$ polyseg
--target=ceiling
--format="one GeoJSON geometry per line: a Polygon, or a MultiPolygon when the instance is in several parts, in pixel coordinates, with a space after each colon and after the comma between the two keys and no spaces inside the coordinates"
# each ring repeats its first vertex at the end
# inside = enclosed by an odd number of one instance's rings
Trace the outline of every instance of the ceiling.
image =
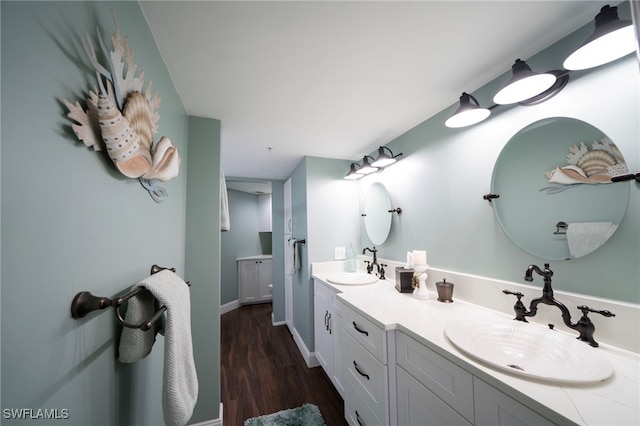
{"type": "Polygon", "coordinates": [[[222,120],[221,161],[226,176],[265,179],[286,179],[305,155],[356,161],[456,102],[462,91],[473,91],[509,70],[516,58],[526,59],[592,20],[604,3],[597,1],[377,1],[373,2],[307,1],[141,1],[140,5],[188,115],[222,120]]]}

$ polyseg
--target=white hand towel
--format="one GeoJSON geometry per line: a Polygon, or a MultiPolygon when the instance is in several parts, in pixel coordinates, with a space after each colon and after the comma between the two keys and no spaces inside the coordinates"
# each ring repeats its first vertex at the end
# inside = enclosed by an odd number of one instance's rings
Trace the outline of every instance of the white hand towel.
{"type": "Polygon", "coordinates": [[[220,227],[221,231],[229,231],[230,229],[229,205],[228,200],[228,195],[225,177],[224,173],[221,169],[220,178],[220,196],[221,206],[220,223],[220,227]]]}
{"type": "MultiPolygon", "coordinates": [[[[133,288],[144,287],[149,292],[142,292],[129,299],[125,320],[127,323],[138,324],[148,319],[155,313],[154,298],[158,300],[160,306],[166,306],[163,334],[165,338],[163,384],[163,408],[165,424],[171,426],[184,426],[191,417],[198,395],[198,384],[193,355],[192,339],[190,321],[190,295],[188,285],[174,273],[168,270],[163,270],[132,286],[133,288]]],[[[140,361],[150,353],[155,337],[153,329],[144,332],[138,329],[123,328],[119,349],[119,361],[125,363],[140,361]]]]}
{"type": "Polygon", "coordinates": [[[583,256],[593,251],[604,244],[613,234],[616,230],[618,226],[608,222],[586,222],[584,223],[569,223],[567,229],[567,240],[571,255],[575,258],[583,256]]]}
{"type": "Polygon", "coordinates": [[[289,239],[287,243],[287,250],[285,254],[285,268],[287,275],[295,275],[294,260],[294,245],[295,239],[289,239]]]}
{"type": "Polygon", "coordinates": [[[294,245],[294,263],[293,261],[294,267],[294,272],[300,269],[301,267],[301,263],[300,265],[301,260],[300,253],[301,248],[300,250],[301,243],[295,240],[294,245]]]}

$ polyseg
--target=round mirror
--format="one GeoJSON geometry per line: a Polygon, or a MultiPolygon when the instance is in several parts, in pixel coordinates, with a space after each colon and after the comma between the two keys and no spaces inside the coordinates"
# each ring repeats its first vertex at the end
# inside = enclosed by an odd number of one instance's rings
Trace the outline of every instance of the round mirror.
{"type": "Polygon", "coordinates": [[[505,146],[497,159],[493,172],[491,192],[500,196],[492,200],[494,211],[500,225],[508,237],[524,251],[546,260],[563,260],[581,257],[603,245],[613,234],[625,214],[628,203],[630,190],[628,183],[612,183],[610,179],[617,174],[628,173],[623,156],[614,144],[603,132],[587,123],[572,118],[554,117],[535,122],[520,130],[505,146]]]}
{"type": "Polygon", "coordinates": [[[367,192],[364,205],[364,222],[366,233],[373,244],[378,245],[382,244],[387,238],[391,227],[392,215],[389,211],[391,208],[391,202],[389,194],[384,186],[380,183],[373,183],[367,192]]]}

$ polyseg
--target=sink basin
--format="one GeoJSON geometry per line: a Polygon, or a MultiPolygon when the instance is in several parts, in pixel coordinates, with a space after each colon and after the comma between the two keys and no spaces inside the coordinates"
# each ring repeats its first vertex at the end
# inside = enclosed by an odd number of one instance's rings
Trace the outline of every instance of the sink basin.
{"type": "Polygon", "coordinates": [[[461,320],[449,322],[445,328],[445,333],[449,340],[465,354],[492,366],[511,373],[541,380],[569,384],[579,384],[592,383],[604,380],[611,376],[613,372],[612,364],[595,348],[570,336],[537,324],[497,318],[496,319],[476,321],[472,320],[461,320]]]}
{"type": "Polygon", "coordinates": [[[376,283],[379,279],[374,275],[370,274],[361,272],[349,273],[351,272],[335,272],[326,275],[326,280],[331,283],[341,285],[366,285],[376,283]]]}

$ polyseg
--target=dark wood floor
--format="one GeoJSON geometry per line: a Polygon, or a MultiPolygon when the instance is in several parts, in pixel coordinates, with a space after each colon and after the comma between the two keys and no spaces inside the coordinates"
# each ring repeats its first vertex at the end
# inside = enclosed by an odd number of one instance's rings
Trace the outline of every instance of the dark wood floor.
{"type": "Polygon", "coordinates": [[[272,327],[271,320],[272,307],[270,303],[264,304],[246,305],[222,315],[221,320],[221,396],[223,404],[223,426],[242,426],[245,419],[299,406],[305,403],[312,403],[319,407],[327,426],[346,425],[343,400],[333,386],[321,367],[308,369],[286,325],[272,327]]]}

